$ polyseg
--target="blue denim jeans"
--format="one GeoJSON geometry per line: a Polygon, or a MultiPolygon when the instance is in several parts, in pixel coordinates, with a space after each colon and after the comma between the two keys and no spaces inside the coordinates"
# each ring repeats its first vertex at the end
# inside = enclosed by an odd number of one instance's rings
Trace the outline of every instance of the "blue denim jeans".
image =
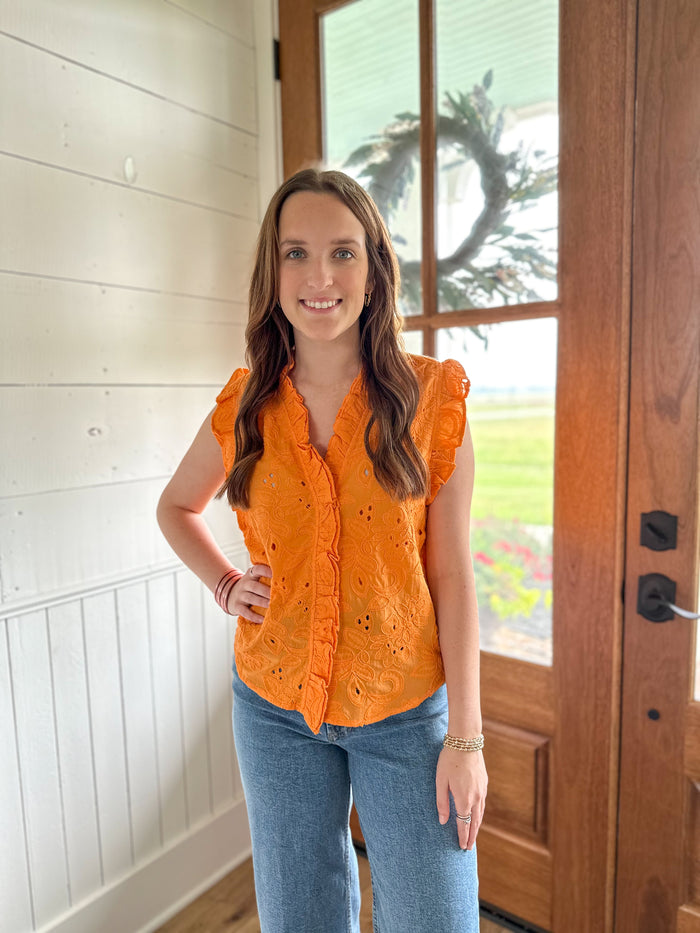
{"type": "Polygon", "coordinates": [[[454,814],[444,827],[439,823],[435,797],[435,769],[448,719],[445,686],[416,708],[363,727],[347,727],[324,724],[318,735],[313,734],[299,713],[282,710],[257,695],[241,681],[234,667],[234,736],[250,821],[257,902],[262,933],[359,933],[359,890],[357,862],[348,827],[349,810],[354,799],[365,839],[373,883],[375,933],[479,933],[476,851],[459,848],[454,814]]]}

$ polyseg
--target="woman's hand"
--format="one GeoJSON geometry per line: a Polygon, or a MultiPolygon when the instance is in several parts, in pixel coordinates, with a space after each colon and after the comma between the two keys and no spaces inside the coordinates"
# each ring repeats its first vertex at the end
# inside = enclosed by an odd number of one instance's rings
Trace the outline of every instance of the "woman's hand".
{"type": "Polygon", "coordinates": [[[482,751],[471,752],[450,748],[443,748],[438,759],[436,775],[436,790],[437,806],[440,823],[445,824],[450,816],[450,793],[454,801],[456,813],[463,818],[471,814],[471,823],[457,818],[459,843],[462,849],[471,849],[475,842],[483,818],[488,782],[482,751]]]}
{"type": "Polygon", "coordinates": [[[264,577],[271,581],[272,573],[270,566],[257,564],[250,567],[232,588],[227,601],[227,608],[229,613],[259,624],[263,621],[264,610],[269,608],[271,584],[260,579],[264,577]],[[255,611],[262,608],[263,612],[255,611]]]}

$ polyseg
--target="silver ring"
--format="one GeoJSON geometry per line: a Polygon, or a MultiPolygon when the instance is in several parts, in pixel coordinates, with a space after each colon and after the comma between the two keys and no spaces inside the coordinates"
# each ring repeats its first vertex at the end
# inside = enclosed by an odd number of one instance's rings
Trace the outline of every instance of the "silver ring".
{"type": "Polygon", "coordinates": [[[461,821],[467,824],[471,823],[472,818],[471,813],[470,813],[465,816],[462,816],[458,814],[456,814],[456,818],[461,821]]]}

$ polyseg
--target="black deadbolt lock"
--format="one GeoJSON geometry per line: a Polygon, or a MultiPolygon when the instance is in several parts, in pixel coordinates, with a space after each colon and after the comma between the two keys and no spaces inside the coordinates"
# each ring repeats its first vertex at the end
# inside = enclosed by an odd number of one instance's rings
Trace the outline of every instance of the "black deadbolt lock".
{"type": "Polygon", "coordinates": [[[676,583],[663,574],[653,573],[639,577],[637,612],[651,622],[662,622],[674,619],[674,612],[663,602],[674,603],[676,596],[676,583]]]}
{"type": "Polygon", "coordinates": [[[641,514],[640,544],[656,551],[660,551],[677,548],[677,516],[658,510],[641,514]]]}

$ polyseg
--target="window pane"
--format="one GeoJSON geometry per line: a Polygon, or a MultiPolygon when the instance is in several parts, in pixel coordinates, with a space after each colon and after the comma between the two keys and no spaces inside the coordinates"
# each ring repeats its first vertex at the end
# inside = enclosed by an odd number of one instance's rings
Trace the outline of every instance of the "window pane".
{"type": "Polygon", "coordinates": [[[356,0],[321,17],[324,159],[327,167],[341,169],[359,180],[375,199],[387,223],[402,269],[402,290],[399,304],[403,314],[421,313],[420,265],[422,256],[419,139],[418,131],[420,110],[418,0],[356,0]]]}
{"type": "Polygon", "coordinates": [[[403,331],[404,344],[407,352],[418,355],[423,355],[423,332],[420,330],[414,330],[412,331],[403,331]]]}
{"type": "Polygon", "coordinates": [[[552,663],[552,536],[554,427],[557,327],[555,318],[438,330],[438,358],[460,360],[473,384],[467,401],[469,422],[475,450],[476,470],[472,514],[471,541],[479,605],[482,649],[544,664],[552,663]]]}
{"type": "Polygon", "coordinates": [[[441,311],[555,299],[557,251],[558,73],[558,0],[461,0],[436,0],[438,118],[438,244],[438,306],[441,311]]]}

